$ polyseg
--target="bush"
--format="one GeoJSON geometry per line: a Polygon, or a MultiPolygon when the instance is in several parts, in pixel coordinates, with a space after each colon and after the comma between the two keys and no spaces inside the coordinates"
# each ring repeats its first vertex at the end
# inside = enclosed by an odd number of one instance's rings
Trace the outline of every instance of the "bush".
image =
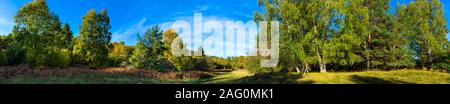
{"type": "Polygon", "coordinates": [[[0,67],[2,65],[6,65],[7,63],[7,55],[5,50],[1,50],[0,48],[0,67]]]}
{"type": "Polygon", "coordinates": [[[434,65],[433,64],[433,68],[438,69],[442,69],[450,71],[450,62],[441,62],[443,63],[438,63],[434,65]]]}
{"type": "Polygon", "coordinates": [[[8,44],[6,41],[6,37],[0,35],[0,65],[4,65],[7,64],[7,57],[6,52],[5,50],[8,44]]]}
{"type": "Polygon", "coordinates": [[[112,66],[116,67],[119,66],[124,67],[122,66],[127,66],[128,62],[127,64],[128,55],[128,51],[126,47],[124,42],[116,43],[118,42],[114,42],[110,44],[110,51],[108,55],[109,65],[112,66]]]}
{"type": "Polygon", "coordinates": [[[50,67],[58,67],[63,68],[67,67],[71,63],[70,52],[68,49],[55,49],[50,52],[51,54],[47,59],[48,64],[46,64],[50,67]]]}
{"type": "Polygon", "coordinates": [[[7,62],[8,65],[17,65],[21,64],[25,62],[25,51],[21,48],[18,47],[18,46],[14,46],[10,48],[9,48],[6,50],[7,62]]]}
{"type": "Polygon", "coordinates": [[[450,71],[450,52],[444,52],[436,55],[437,57],[434,61],[435,65],[434,63],[432,67],[435,69],[442,69],[450,71]]]}
{"type": "Polygon", "coordinates": [[[266,73],[274,71],[272,68],[265,68],[260,66],[260,62],[261,58],[257,56],[250,56],[245,58],[245,63],[244,68],[250,71],[250,72],[257,73],[266,73]]]}

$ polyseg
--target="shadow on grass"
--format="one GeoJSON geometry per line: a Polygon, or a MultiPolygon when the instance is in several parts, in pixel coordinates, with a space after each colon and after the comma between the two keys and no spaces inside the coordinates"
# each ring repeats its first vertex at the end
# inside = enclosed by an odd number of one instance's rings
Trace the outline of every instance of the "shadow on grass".
{"type": "Polygon", "coordinates": [[[350,77],[352,81],[358,84],[413,84],[415,83],[411,83],[403,81],[392,79],[389,80],[375,77],[363,76],[358,75],[354,75],[350,77]]]}
{"type": "MultiPolygon", "coordinates": [[[[301,82],[299,83],[298,80],[304,76],[297,74],[292,74],[280,72],[274,72],[276,73],[271,73],[257,74],[240,78],[234,79],[227,79],[223,78],[219,80],[226,80],[225,84],[226,83],[235,84],[300,84],[301,82]]],[[[315,83],[312,81],[306,81],[302,83],[310,84],[315,83]]]]}

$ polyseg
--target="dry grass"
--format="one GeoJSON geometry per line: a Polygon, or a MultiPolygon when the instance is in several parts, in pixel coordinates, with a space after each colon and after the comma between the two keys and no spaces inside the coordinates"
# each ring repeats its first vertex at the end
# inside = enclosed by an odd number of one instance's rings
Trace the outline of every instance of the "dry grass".
{"type": "Polygon", "coordinates": [[[111,68],[91,69],[84,67],[71,67],[63,69],[57,68],[46,68],[32,69],[23,65],[20,66],[10,66],[0,67],[0,83],[8,83],[8,81],[13,81],[13,83],[22,83],[20,82],[29,83],[27,82],[34,83],[33,81],[38,80],[38,83],[66,83],[70,82],[91,83],[105,83],[101,81],[107,81],[115,83],[130,83],[134,82],[137,83],[141,83],[140,79],[146,81],[151,79],[151,83],[163,83],[177,81],[181,83],[184,81],[196,80],[204,78],[209,78],[210,74],[207,72],[196,71],[178,72],[161,72],[150,70],[135,69],[123,68],[111,68]],[[66,81],[68,82],[61,82],[66,81]]]}
{"type": "Polygon", "coordinates": [[[450,74],[444,72],[420,70],[405,70],[383,71],[348,72],[311,73],[304,76],[294,73],[284,73],[280,72],[276,73],[254,74],[246,70],[236,70],[229,72],[206,72],[198,71],[176,72],[161,72],[150,70],[146,70],[123,68],[111,68],[91,69],[77,66],[64,69],[54,68],[49,68],[31,69],[25,66],[19,66],[15,67],[0,67],[0,83],[38,84],[122,84],[138,84],[142,83],[147,84],[158,84],[162,83],[166,84],[177,83],[202,84],[202,83],[211,84],[265,84],[450,84],[450,74]]]}

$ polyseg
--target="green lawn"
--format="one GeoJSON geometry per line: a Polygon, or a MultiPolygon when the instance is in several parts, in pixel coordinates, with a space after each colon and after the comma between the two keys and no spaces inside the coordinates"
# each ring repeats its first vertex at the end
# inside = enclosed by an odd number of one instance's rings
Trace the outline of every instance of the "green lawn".
{"type": "Polygon", "coordinates": [[[252,74],[245,70],[236,70],[236,71],[229,73],[218,75],[205,82],[206,83],[238,84],[240,83],[249,84],[450,84],[450,74],[448,73],[430,71],[418,70],[406,70],[384,71],[377,71],[355,72],[340,72],[318,73],[310,73],[305,76],[300,75],[295,73],[278,73],[256,74],[252,74]]]}
{"type": "Polygon", "coordinates": [[[153,78],[142,76],[138,76],[130,74],[118,73],[111,74],[105,73],[84,73],[68,76],[58,77],[26,76],[22,76],[20,75],[12,77],[0,79],[0,84],[450,84],[450,74],[448,73],[420,70],[407,70],[385,71],[348,72],[311,73],[304,76],[294,73],[283,73],[279,72],[277,73],[255,74],[251,73],[246,70],[236,70],[229,72],[214,72],[211,77],[204,78],[182,79],[169,79],[153,78]]]}

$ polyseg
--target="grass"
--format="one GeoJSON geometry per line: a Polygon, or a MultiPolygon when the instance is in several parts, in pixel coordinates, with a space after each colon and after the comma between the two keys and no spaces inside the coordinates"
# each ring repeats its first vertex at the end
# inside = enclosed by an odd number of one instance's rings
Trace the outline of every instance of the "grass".
{"type": "Polygon", "coordinates": [[[220,71],[206,72],[167,72],[169,73],[147,71],[143,70],[133,70],[117,68],[98,70],[93,70],[78,68],[59,70],[52,69],[50,70],[34,71],[10,68],[2,71],[0,69],[0,84],[450,84],[450,74],[442,72],[419,70],[406,70],[384,71],[347,72],[312,73],[310,73],[305,76],[295,73],[278,72],[274,73],[256,74],[250,72],[246,70],[220,71]]]}
{"type": "Polygon", "coordinates": [[[214,77],[206,83],[238,84],[450,84],[450,74],[448,73],[430,71],[420,70],[406,70],[384,71],[377,71],[355,72],[341,72],[319,73],[310,73],[305,76],[300,75],[295,73],[274,73],[258,74],[254,74],[250,73],[245,70],[235,70],[237,71],[225,74],[214,77]]]}
{"type": "Polygon", "coordinates": [[[213,76],[216,76],[212,78],[204,81],[204,83],[209,84],[218,84],[229,83],[235,81],[237,79],[243,78],[246,77],[252,76],[255,74],[248,72],[250,71],[244,70],[234,70],[236,71],[226,72],[221,72],[217,73],[213,76]]]}
{"type": "Polygon", "coordinates": [[[300,83],[305,82],[312,82],[316,84],[450,84],[450,74],[448,73],[437,72],[421,70],[396,70],[394,71],[373,71],[363,72],[341,73],[313,73],[309,74],[305,77],[299,80],[300,83]]]}

